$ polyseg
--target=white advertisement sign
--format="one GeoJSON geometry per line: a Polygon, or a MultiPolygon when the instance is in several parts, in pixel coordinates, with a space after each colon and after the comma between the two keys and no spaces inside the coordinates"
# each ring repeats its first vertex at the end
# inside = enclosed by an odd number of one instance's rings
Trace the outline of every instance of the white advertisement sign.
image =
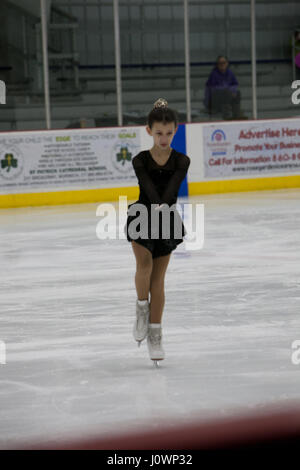
{"type": "Polygon", "coordinates": [[[136,178],[132,166],[132,159],[140,150],[140,127],[117,128],[74,130],[44,131],[11,133],[0,133],[0,194],[39,192],[46,192],[56,190],[88,189],[124,186],[129,186],[136,183],[136,178]]]}
{"type": "Polygon", "coordinates": [[[204,177],[239,177],[249,175],[265,175],[277,173],[300,174],[300,120],[290,119],[292,120],[243,122],[228,124],[218,123],[203,126],[204,177]]]}

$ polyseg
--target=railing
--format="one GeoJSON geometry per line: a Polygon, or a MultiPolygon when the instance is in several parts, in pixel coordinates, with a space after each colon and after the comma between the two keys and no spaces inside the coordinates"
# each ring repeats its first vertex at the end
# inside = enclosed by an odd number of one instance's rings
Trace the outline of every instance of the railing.
{"type": "MultiPolygon", "coordinates": [[[[48,25],[48,44],[49,52],[48,56],[49,60],[49,66],[50,70],[57,69],[61,74],[61,76],[52,81],[54,89],[58,80],[63,84],[64,81],[73,81],[75,89],[79,89],[79,74],[78,70],[79,62],[79,54],[77,50],[77,35],[78,23],[75,17],[60,10],[56,7],[52,7],[51,12],[50,21],[48,25]],[[71,76],[67,73],[70,68],[72,69],[73,75],[71,76]]],[[[42,89],[42,53],[40,37],[41,39],[41,25],[39,22],[36,26],[36,40],[38,71],[38,87],[41,92],[42,89]]]]}
{"type": "Polygon", "coordinates": [[[1,32],[2,37],[1,39],[3,44],[7,51],[7,58],[8,64],[11,68],[11,83],[20,82],[27,83],[31,81],[34,67],[33,62],[35,58],[35,46],[34,27],[38,19],[33,15],[19,7],[5,0],[1,0],[1,11],[5,18],[5,30],[1,32]],[[13,20],[14,24],[14,31],[10,31],[9,26],[13,20]],[[16,29],[20,34],[15,34],[16,29]]]}

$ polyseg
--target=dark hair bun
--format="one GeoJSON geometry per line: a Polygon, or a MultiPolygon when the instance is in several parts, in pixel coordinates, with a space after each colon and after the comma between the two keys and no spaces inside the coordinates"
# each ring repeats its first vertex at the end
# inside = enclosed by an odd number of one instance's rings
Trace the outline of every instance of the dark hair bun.
{"type": "Polygon", "coordinates": [[[168,102],[164,98],[160,98],[154,102],[153,107],[148,116],[147,121],[149,128],[151,129],[154,122],[161,122],[165,124],[168,123],[174,123],[176,128],[178,121],[178,117],[176,111],[168,107],[168,102]]]}
{"type": "Polygon", "coordinates": [[[162,108],[168,108],[168,104],[167,100],[166,100],[163,98],[159,98],[159,99],[155,101],[153,108],[153,109],[162,108]]]}

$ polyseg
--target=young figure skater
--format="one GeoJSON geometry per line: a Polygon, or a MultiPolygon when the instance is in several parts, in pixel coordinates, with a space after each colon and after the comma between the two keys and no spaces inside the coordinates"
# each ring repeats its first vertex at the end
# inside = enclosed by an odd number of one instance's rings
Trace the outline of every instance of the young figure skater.
{"type": "MultiPolygon", "coordinates": [[[[148,116],[146,131],[153,137],[153,145],[151,149],[140,153],[133,158],[132,162],[139,184],[140,192],[138,201],[128,206],[127,219],[125,227],[127,239],[131,243],[136,260],[135,284],[137,293],[136,308],[136,317],[132,334],[139,345],[147,335],[147,343],[150,357],[156,366],[165,356],[162,344],[162,330],[161,323],[165,301],[164,280],[171,253],[183,241],[183,237],[186,233],[184,225],[177,211],[170,210],[168,217],[162,223],[163,209],[176,203],[179,189],[190,164],[190,158],[182,153],[178,152],[170,147],[171,142],[177,130],[178,122],[176,112],[169,108],[166,100],[159,98],[148,116]],[[137,203],[144,205],[148,211],[148,238],[138,237],[133,240],[128,232],[131,223],[139,214],[134,208],[137,203]],[[151,238],[151,224],[153,220],[151,216],[151,204],[154,211],[159,211],[159,238],[151,238]],[[166,220],[169,225],[170,235],[167,239],[162,237],[162,227],[166,220]],[[147,300],[150,292],[151,301],[147,300]]],[[[141,228],[139,223],[135,229],[141,228]]]]}

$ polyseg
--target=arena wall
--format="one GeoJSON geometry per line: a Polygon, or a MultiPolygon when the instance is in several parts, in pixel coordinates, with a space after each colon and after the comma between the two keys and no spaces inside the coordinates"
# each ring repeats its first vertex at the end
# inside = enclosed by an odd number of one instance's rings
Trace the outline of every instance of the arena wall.
{"type": "MultiPolygon", "coordinates": [[[[90,202],[115,201],[122,195],[129,200],[137,200],[139,191],[136,178],[131,163],[133,156],[139,152],[152,146],[152,139],[146,132],[145,126],[103,128],[0,133],[0,208],[57,204],[68,204],[90,202]]],[[[172,144],[174,148],[190,156],[191,162],[188,174],[179,191],[179,196],[190,196],[202,194],[290,188],[300,187],[300,118],[275,120],[240,121],[181,124],[172,144]]]]}

